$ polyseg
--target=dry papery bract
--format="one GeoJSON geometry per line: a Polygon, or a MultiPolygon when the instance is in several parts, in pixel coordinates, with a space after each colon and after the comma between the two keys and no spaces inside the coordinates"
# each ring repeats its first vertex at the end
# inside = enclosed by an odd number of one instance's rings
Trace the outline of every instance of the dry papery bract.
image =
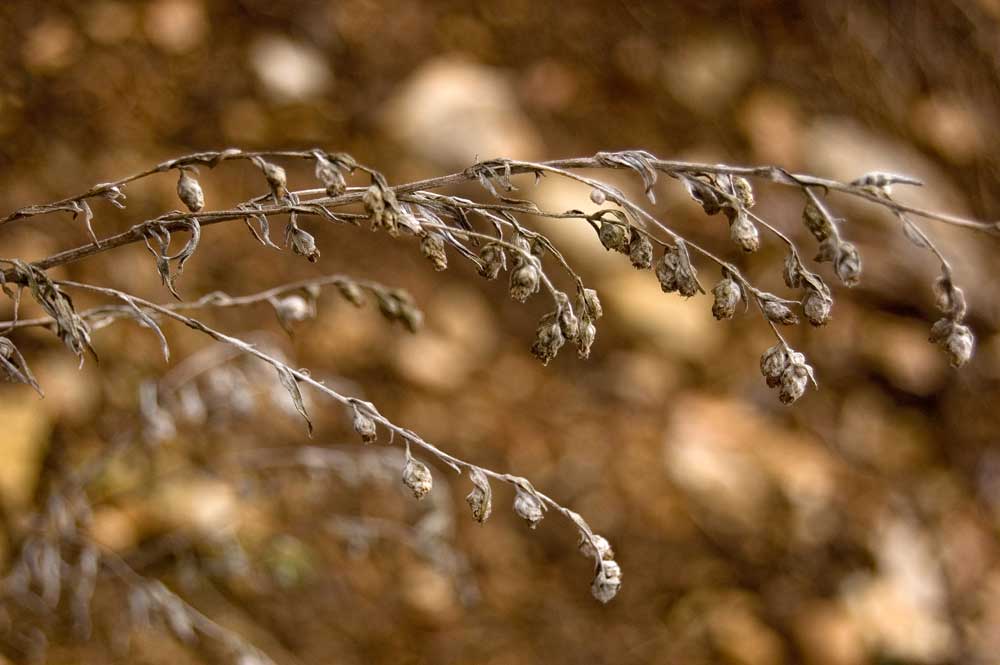
{"type": "MultiPolygon", "coordinates": [[[[468,261],[484,279],[497,279],[506,270],[511,298],[522,303],[536,296],[551,301],[551,310],[541,316],[530,351],[547,364],[569,343],[583,359],[591,353],[602,312],[600,299],[550,239],[530,226],[539,216],[589,225],[602,245],[657,281],[664,292],[688,297],[711,290],[713,316],[724,321],[753,306],[776,338],[759,361],[764,378],[785,405],[799,400],[816,378],[805,356],[788,345],[778,326],[827,325],[834,312],[834,292],[790,235],[755,213],[755,181],[793,188],[802,195],[802,223],[817,245],[813,262],[832,264],[831,274],[845,287],[855,286],[862,277],[862,261],[856,246],[842,237],[842,225],[829,206],[834,195],[854,197],[891,211],[907,239],[929,252],[940,264],[940,275],[931,287],[942,316],[931,328],[930,341],[940,345],[956,368],[970,361],[975,345],[962,290],[954,284],[951,266],[916,219],[1000,236],[1000,226],[901,204],[891,196],[894,185],[920,185],[909,177],[870,172],[849,183],[792,173],[776,167],[745,167],[664,160],[638,150],[543,162],[497,159],[477,163],[457,173],[392,186],[383,174],[345,154],[321,150],[253,152],[232,148],[187,155],[58,201],[22,208],[0,219],[1,226],[52,213],[66,213],[83,220],[88,242],[30,263],[16,258],[0,259],[2,287],[15,306],[13,320],[0,324],[0,364],[7,379],[41,389],[14,341],[17,329],[33,326],[49,329],[82,361],[92,352],[91,335],[122,317],[132,319],[156,334],[166,359],[171,351],[159,324],[171,318],[273,369],[293,408],[313,430],[302,386],[342,404],[363,443],[405,446],[401,482],[418,500],[433,491],[434,473],[420,455],[469,478],[467,501],[474,521],[485,522],[493,512],[493,483],[509,485],[512,511],[534,529],[551,509],[569,520],[581,535],[580,551],[594,562],[591,594],[603,603],[612,600],[622,585],[622,572],[606,539],[594,533],[582,517],[536,489],[526,478],[494,471],[453,456],[409,430],[390,422],[372,403],[342,393],[262,347],[216,329],[187,314],[189,310],[270,304],[281,327],[290,334],[316,316],[324,287],[331,286],[351,305],[374,304],[385,318],[415,333],[424,317],[408,292],[340,274],[320,277],[238,297],[216,292],[186,302],[178,288],[184,265],[196,255],[204,227],[241,219],[266,251],[285,249],[314,263],[322,259],[315,234],[321,225],[362,227],[402,241],[409,238],[434,270],[445,271],[456,261],[468,261]],[[155,259],[153,267],[176,302],[160,305],[113,287],[52,279],[47,270],[143,241],[155,259]],[[93,206],[103,201],[124,209],[126,186],[137,180],[170,173],[177,178],[177,196],[182,207],[101,238],[93,206]],[[720,248],[710,250],[684,237],[654,212],[659,176],[674,178],[707,215],[727,220],[719,230],[720,248]],[[515,175],[567,179],[579,184],[598,211],[544,210],[516,194],[515,175]],[[200,180],[209,169],[241,161],[260,177],[260,194],[246,201],[221,205],[206,199],[200,180]],[[722,256],[754,252],[770,240],[784,247],[786,259],[773,269],[781,274],[790,292],[784,296],[762,290],[722,256]],[[637,174],[649,203],[635,200],[592,174],[623,169],[637,174]],[[282,163],[312,161],[315,180],[294,188],[282,163]],[[483,202],[447,193],[448,187],[478,181],[488,195],[483,202]],[[80,291],[109,299],[109,304],[78,312],[69,294],[80,291]],[[20,320],[17,306],[25,291],[44,309],[45,317],[20,320]],[[281,246],[272,239],[271,224],[285,225],[281,246]],[[180,232],[184,243],[172,254],[172,239],[180,232]]],[[[135,597],[147,613],[158,607],[176,635],[214,631],[161,584],[135,581],[145,591],[135,597]]],[[[172,425],[154,390],[141,398],[148,436],[168,438],[172,425]]],[[[80,548],[81,570],[95,567],[71,519],[59,540],[80,548]]],[[[257,650],[237,645],[240,662],[269,662],[257,650]]],[[[119,577],[131,575],[110,555],[97,558],[119,577]]],[[[37,524],[24,538],[37,538],[37,524]]]]}

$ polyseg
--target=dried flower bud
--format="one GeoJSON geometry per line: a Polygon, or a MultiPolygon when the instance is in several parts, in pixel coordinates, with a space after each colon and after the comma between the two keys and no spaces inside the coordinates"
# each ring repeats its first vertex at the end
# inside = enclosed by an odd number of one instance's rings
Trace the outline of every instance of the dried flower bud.
{"type": "Polygon", "coordinates": [[[483,524],[491,515],[492,507],[492,490],[487,477],[479,468],[473,468],[470,472],[470,478],[474,486],[472,491],[466,496],[466,500],[470,507],[473,516],[476,521],[483,524]]]}
{"type": "Polygon", "coordinates": [[[320,153],[316,153],[315,177],[324,185],[328,196],[333,197],[342,195],[346,190],[346,182],[343,175],[337,166],[320,153]]]}
{"type": "Polygon", "coordinates": [[[589,537],[582,533],[578,546],[580,553],[587,557],[604,561],[609,561],[614,559],[614,552],[609,542],[602,536],[598,534],[594,534],[589,537]]]}
{"type": "Polygon", "coordinates": [[[546,246],[540,237],[535,237],[530,244],[530,254],[540,259],[543,258],[546,252],[546,246]]]}
{"type": "Polygon", "coordinates": [[[794,252],[789,252],[785,257],[782,276],[785,284],[790,288],[799,288],[802,283],[799,260],[794,252]]]}
{"type": "Polygon", "coordinates": [[[538,269],[531,261],[524,261],[514,270],[510,274],[509,292],[513,300],[523,303],[533,294],[539,290],[540,280],[540,274],[538,269]]]}
{"type": "Polygon", "coordinates": [[[741,290],[738,284],[734,280],[727,276],[718,283],[713,289],[714,301],[712,309],[713,316],[718,320],[730,319],[734,317],[737,306],[741,300],[741,290]]]}
{"type": "Polygon", "coordinates": [[[506,256],[501,245],[494,243],[489,243],[484,245],[480,252],[480,258],[482,262],[479,268],[479,274],[487,279],[492,280],[497,278],[501,270],[506,267],[506,256]]]}
{"type": "Polygon", "coordinates": [[[367,445],[373,443],[377,440],[377,430],[375,421],[356,407],[354,411],[353,426],[358,435],[361,437],[363,443],[367,445]]]}
{"type": "Polygon", "coordinates": [[[265,161],[257,156],[253,161],[262,171],[274,196],[278,198],[284,197],[287,193],[287,179],[285,170],[281,166],[265,161]]]}
{"type": "Polygon", "coordinates": [[[760,242],[759,231],[743,210],[740,210],[732,221],[730,227],[730,234],[732,241],[740,247],[745,252],[754,252],[758,250],[760,246],[760,242]]]}
{"type": "Polygon", "coordinates": [[[544,517],[544,509],[541,502],[534,493],[530,493],[519,485],[517,485],[516,494],[513,506],[514,512],[520,517],[525,520],[532,529],[536,528],[538,524],[544,517]]]}
{"type": "Polygon", "coordinates": [[[628,254],[631,231],[627,226],[617,223],[603,220],[600,224],[599,235],[600,241],[606,249],[617,251],[628,254]]]}
{"type": "Polygon", "coordinates": [[[178,196],[191,212],[198,212],[202,210],[204,206],[204,195],[199,182],[186,171],[181,169],[177,185],[177,192],[178,196]]]}
{"type": "Polygon", "coordinates": [[[290,222],[286,227],[285,234],[285,242],[286,246],[290,246],[294,254],[304,256],[311,262],[315,263],[320,257],[320,252],[316,246],[315,240],[312,235],[298,227],[294,222],[290,222]]]}
{"type": "Polygon", "coordinates": [[[781,375],[779,398],[783,404],[791,404],[798,400],[804,393],[809,381],[812,377],[812,368],[806,364],[804,355],[797,352],[792,352],[789,359],[789,363],[781,375]]]}
{"type": "Polygon", "coordinates": [[[575,341],[578,349],[578,358],[585,359],[589,358],[592,345],[595,340],[597,330],[595,325],[589,319],[584,319],[581,323],[579,332],[575,341]]]}
{"type": "Polygon", "coordinates": [[[802,302],[803,311],[806,318],[813,326],[819,327],[827,324],[830,320],[833,301],[829,294],[809,287],[802,302]]]}
{"type": "Polygon", "coordinates": [[[656,265],[655,272],[663,292],[668,293],[674,292],[678,290],[677,272],[678,266],[678,259],[677,254],[668,248],[656,265]]]}
{"type": "Polygon", "coordinates": [[[603,314],[602,307],[596,291],[594,289],[584,288],[582,292],[577,291],[576,302],[576,311],[581,313],[581,316],[588,317],[593,320],[599,320],[603,314]]]}
{"type": "Polygon", "coordinates": [[[435,233],[429,233],[421,239],[420,250],[422,255],[432,263],[436,271],[443,271],[447,269],[447,256],[445,252],[445,244],[442,236],[435,233]]]}
{"type": "Polygon", "coordinates": [[[403,290],[395,289],[388,292],[378,292],[379,307],[384,316],[391,321],[400,321],[411,333],[415,333],[422,326],[423,314],[416,306],[410,294],[403,290]]]}
{"type": "Polygon", "coordinates": [[[636,269],[647,269],[651,268],[653,259],[653,247],[651,242],[648,237],[644,234],[634,231],[629,246],[629,257],[632,264],[636,269]]]}
{"type": "Polygon", "coordinates": [[[655,273],[663,291],[668,292],[678,291],[683,296],[690,297],[704,291],[697,279],[697,271],[691,263],[684,241],[677,238],[675,248],[666,248],[664,254],[656,266],[655,273]]]}
{"type": "Polygon", "coordinates": [[[760,365],[762,375],[765,377],[768,387],[774,388],[780,384],[782,374],[790,362],[789,355],[784,346],[779,344],[771,347],[765,351],[761,358],[760,365]]]}
{"type": "Polygon", "coordinates": [[[967,305],[963,290],[953,284],[950,276],[943,275],[936,279],[932,289],[936,295],[938,309],[954,321],[960,321],[965,317],[967,309],[967,305]]]}
{"type": "Polygon", "coordinates": [[[601,190],[596,188],[591,190],[590,195],[590,199],[594,204],[599,206],[603,205],[606,201],[606,197],[605,193],[601,190]]]}
{"type": "Polygon", "coordinates": [[[717,192],[711,187],[716,184],[713,179],[711,185],[698,178],[689,178],[685,177],[683,181],[689,193],[694,200],[701,205],[706,214],[710,215],[714,215],[724,208],[722,202],[717,192]]]}
{"type": "Polygon", "coordinates": [[[419,500],[431,491],[433,482],[430,470],[427,466],[409,455],[408,451],[402,474],[402,480],[405,486],[411,490],[415,498],[419,500]]]}
{"type": "Polygon", "coordinates": [[[362,199],[364,207],[371,219],[374,226],[380,225],[385,208],[385,202],[382,193],[382,188],[376,183],[372,183],[366,190],[362,199]]]}
{"type": "Polygon", "coordinates": [[[614,560],[602,561],[591,586],[592,594],[596,599],[605,604],[611,601],[617,594],[621,587],[622,581],[622,575],[620,567],[614,560]]]}
{"type": "Polygon", "coordinates": [[[531,353],[546,365],[556,356],[559,350],[565,344],[565,338],[560,326],[557,315],[554,311],[543,316],[538,325],[535,339],[531,347],[531,353]]]}
{"type": "Polygon", "coordinates": [[[345,299],[357,307],[361,307],[365,302],[364,292],[358,284],[354,282],[345,280],[336,282],[336,287],[345,299]]]}
{"type": "Polygon", "coordinates": [[[748,209],[753,207],[755,203],[754,193],[750,181],[744,177],[740,176],[733,176],[732,179],[733,188],[738,199],[744,208],[748,209]]]}
{"type": "Polygon", "coordinates": [[[575,314],[570,304],[568,295],[558,290],[555,295],[555,299],[557,304],[558,320],[561,330],[565,338],[571,340],[576,339],[579,329],[579,320],[575,314]]]}
{"type": "Polygon", "coordinates": [[[776,300],[766,299],[763,305],[763,312],[766,318],[771,321],[783,325],[796,325],[799,321],[798,317],[784,304],[776,300]]]}
{"type": "Polygon", "coordinates": [[[837,238],[831,237],[820,242],[817,253],[813,260],[821,263],[826,262],[834,262],[838,255],[841,243],[837,238]]]}
{"type": "Polygon", "coordinates": [[[838,247],[834,265],[835,272],[843,284],[849,287],[853,287],[859,282],[862,271],[862,263],[860,255],[857,249],[852,243],[846,242],[842,242],[838,247]]]}

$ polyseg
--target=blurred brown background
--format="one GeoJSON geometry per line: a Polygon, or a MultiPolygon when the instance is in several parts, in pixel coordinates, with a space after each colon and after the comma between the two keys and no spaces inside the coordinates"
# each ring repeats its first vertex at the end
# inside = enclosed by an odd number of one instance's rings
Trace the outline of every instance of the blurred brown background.
{"type": "MultiPolygon", "coordinates": [[[[465,459],[522,475],[585,517],[614,544],[626,583],[617,600],[602,607],[589,596],[591,564],[576,553],[573,529],[553,515],[532,533],[510,513],[508,490],[497,487],[496,516],[482,528],[467,517],[464,481],[438,468],[433,496],[418,505],[397,489],[395,460],[360,447],[343,412],[316,397],[309,404],[318,426],[314,442],[274,392],[273,375],[241,359],[229,360],[188,329],[168,325],[175,358],[165,368],[150,331],[122,322],[94,335],[101,363],[83,367],[47,333],[14,333],[48,395],[41,401],[23,385],[2,387],[0,491],[9,520],[2,565],[10,565],[18,520],[39,507],[63,473],[110,445],[136,439],[92,489],[92,535],[281,663],[780,663],[995,662],[1000,651],[1000,412],[1000,301],[995,290],[997,240],[925,223],[954,261],[980,342],[976,359],[957,373],[925,339],[934,314],[930,284],[937,266],[876,209],[834,198],[866,261],[861,287],[837,290],[833,324],[790,335],[815,365],[822,386],[790,409],[780,406],[756,370],[769,333],[755,316],[715,323],[707,296],[683,301],[605,251],[590,232],[551,228],[553,237],[603,298],[606,314],[591,361],[566,352],[545,369],[526,352],[543,303],[520,306],[458,262],[435,275],[410,242],[307,220],[324,256],[317,265],[258,247],[239,223],[211,227],[178,285],[188,299],[218,288],[237,295],[316,274],[343,272],[411,289],[428,317],[424,331],[412,336],[327,294],[316,318],[285,337],[268,306],[203,315],[208,322],[273,346],[318,377],[377,403],[385,415],[465,459]],[[139,386],[193,365],[210,368],[192,384],[208,411],[189,413],[157,444],[139,418],[139,386]],[[310,445],[344,452],[337,470],[247,468],[232,461],[239,451],[310,445]]],[[[1,210],[52,200],[199,148],[320,148],[351,153],[397,182],[459,170],[481,157],[554,158],[641,147],[663,157],[777,165],[846,181],[874,169],[911,173],[927,181],[904,200],[982,219],[999,219],[1000,5],[996,0],[865,2],[312,2],[156,0],[149,2],[4,2],[1,8],[0,171],[1,210]]],[[[212,663],[207,649],[184,649],[163,630],[137,630],[127,651],[123,591],[110,582],[95,597],[93,638],[81,644],[66,624],[3,611],[2,656],[11,664],[39,657],[10,628],[35,621],[48,642],[47,662],[212,663]]],[[[131,247],[54,272],[169,300],[144,248],[131,247]]],[[[2,256],[32,259],[87,241],[81,222],[57,215],[4,227],[2,256]]],[[[130,185],[127,211],[95,203],[95,229],[105,236],[177,205],[171,176],[130,185]]],[[[690,236],[728,253],[724,231],[667,182],[654,211],[690,236]]],[[[202,174],[209,208],[225,207],[259,192],[252,168],[235,162],[202,174]]],[[[801,195],[761,186],[759,213],[812,248],[800,225],[801,195]]],[[[587,206],[586,190],[552,183],[520,193],[555,209],[587,206]]],[[[755,281],[779,289],[781,249],[773,245],[742,264],[755,281]]],[[[312,187],[311,170],[291,163],[290,183],[312,187]]]]}

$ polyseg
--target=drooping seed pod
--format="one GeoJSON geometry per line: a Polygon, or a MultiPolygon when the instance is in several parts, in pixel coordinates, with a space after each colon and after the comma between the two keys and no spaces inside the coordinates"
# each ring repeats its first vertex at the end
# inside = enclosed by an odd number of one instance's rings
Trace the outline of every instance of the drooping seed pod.
{"type": "Polygon", "coordinates": [[[557,304],[558,322],[561,330],[564,336],[567,340],[573,340],[577,337],[579,330],[579,320],[570,304],[569,297],[564,292],[556,291],[555,298],[557,304]]]}
{"type": "Polygon", "coordinates": [[[713,187],[718,184],[709,176],[711,182],[707,183],[698,178],[690,177],[685,177],[683,180],[685,186],[693,200],[700,204],[707,215],[711,216],[716,214],[723,209],[723,201],[713,187]]]}
{"type": "Polygon", "coordinates": [[[628,253],[629,244],[631,233],[629,228],[625,225],[609,221],[600,221],[599,237],[601,242],[606,249],[616,251],[623,253],[628,253]]]}
{"type": "Polygon", "coordinates": [[[749,209],[755,205],[755,200],[753,190],[749,180],[741,176],[732,176],[732,182],[734,191],[737,198],[743,207],[749,209]]]}
{"type": "Polygon", "coordinates": [[[802,282],[801,278],[800,263],[798,258],[794,252],[789,252],[785,257],[782,274],[784,283],[790,288],[799,288],[802,282]]]}
{"type": "Polygon", "coordinates": [[[660,260],[656,263],[655,273],[660,284],[662,291],[666,293],[676,292],[678,288],[677,272],[678,266],[678,258],[676,253],[667,248],[660,260]]]}
{"type": "Polygon", "coordinates": [[[286,246],[291,248],[293,254],[304,256],[311,262],[315,263],[319,259],[321,254],[317,247],[313,236],[300,228],[292,221],[286,226],[285,235],[285,242],[286,246]]]}
{"type": "Polygon", "coordinates": [[[377,438],[377,429],[376,424],[372,418],[365,414],[355,406],[353,421],[353,428],[360,437],[365,445],[376,442],[377,438]]]}
{"type": "Polygon", "coordinates": [[[973,354],[975,345],[975,338],[971,330],[968,326],[961,324],[956,324],[948,336],[945,341],[944,348],[948,355],[951,367],[958,368],[966,364],[971,358],[973,354]]]}
{"type": "Polygon", "coordinates": [[[271,301],[280,324],[286,331],[291,332],[291,324],[303,321],[315,317],[315,310],[313,305],[300,295],[295,294],[271,301]]]}
{"type": "Polygon", "coordinates": [[[622,573],[619,565],[613,560],[602,561],[592,583],[592,594],[596,599],[605,604],[609,602],[616,596],[622,585],[622,573]]]}
{"type": "Polygon", "coordinates": [[[803,222],[809,232],[821,243],[826,240],[835,237],[836,231],[828,217],[814,204],[812,200],[808,200],[804,208],[802,217],[803,222]]]}
{"type": "Polygon", "coordinates": [[[586,557],[604,561],[609,561],[614,559],[614,552],[608,540],[599,534],[594,534],[589,537],[585,534],[581,534],[578,546],[580,553],[586,557]]]}
{"type": "Polygon", "coordinates": [[[582,292],[578,291],[576,298],[576,310],[582,316],[588,317],[592,320],[599,320],[603,314],[603,310],[596,291],[590,288],[584,288],[582,292]]]}
{"type": "Polygon", "coordinates": [[[346,190],[346,181],[340,169],[319,152],[314,153],[316,157],[315,176],[325,187],[327,195],[331,197],[336,197],[342,195],[346,190]]]}
{"type": "Polygon", "coordinates": [[[789,363],[781,375],[780,384],[779,398],[782,403],[787,405],[795,402],[803,395],[812,375],[812,369],[805,361],[805,356],[798,352],[792,352],[789,357],[789,363]]]}
{"type": "Polygon", "coordinates": [[[718,320],[727,320],[733,318],[742,296],[740,286],[730,277],[726,275],[713,289],[714,300],[712,310],[713,316],[718,320]]]}
{"type": "Polygon", "coordinates": [[[856,247],[851,242],[842,242],[838,247],[836,257],[834,260],[834,269],[836,274],[843,284],[849,287],[853,287],[859,282],[862,271],[862,264],[861,257],[856,247]]]}
{"type": "Polygon", "coordinates": [[[783,345],[779,344],[768,348],[761,357],[760,364],[761,372],[765,379],[768,387],[772,388],[776,387],[780,384],[782,374],[790,362],[789,353],[783,345]]]}
{"type": "Polygon", "coordinates": [[[473,484],[473,490],[466,496],[466,500],[470,507],[473,516],[476,521],[483,524],[489,517],[492,511],[492,489],[488,479],[481,469],[473,467],[470,473],[470,479],[473,484]]]}
{"type": "Polygon", "coordinates": [[[366,190],[362,198],[363,205],[373,224],[373,228],[379,226],[385,210],[385,202],[382,193],[382,188],[376,183],[372,183],[366,190]]]}
{"type": "Polygon", "coordinates": [[[501,271],[506,267],[506,255],[501,245],[494,243],[487,243],[480,251],[480,255],[481,263],[479,267],[479,274],[489,280],[496,279],[501,271]]]}
{"type": "Polygon", "coordinates": [[[633,230],[631,240],[629,244],[629,257],[632,265],[637,269],[647,269],[651,268],[653,259],[653,247],[651,242],[645,234],[633,230]]]}
{"type": "Polygon", "coordinates": [[[592,346],[596,338],[597,329],[593,322],[588,319],[582,319],[581,322],[579,332],[575,341],[577,348],[578,358],[585,359],[589,358],[592,346]]]}
{"type": "Polygon", "coordinates": [[[559,350],[565,343],[565,338],[560,326],[557,315],[554,311],[543,316],[536,329],[536,336],[531,348],[531,353],[546,365],[556,356],[559,350]]]}
{"type": "Polygon", "coordinates": [[[405,486],[410,489],[416,499],[421,499],[431,491],[433,483],[432,476],[429,468],[423,463],[412,457],[407,449],[406,459],[402,473],[402,480],[405,486]]]}
{"type": "Polygon", "coordinates": [[[261,170],[275,198],[282,198],[288,193],[287,186],[287,178],[285,170],[280,166],[266,161],[259,157],[255,157],[253,161],[261,170]]]}
{"type": "Polygon", "coordinates": [[[421,254],[431,262],[436,271],[443,271],[447,269],[447,256],[445,252],[445,245],[443,237],[436,233],[428,233],[422,238],[420,246],[421,254]]]}
{"type": "Polygon", "coordinates": [[[803,312],[810,324],[816,327],[824,326],[830,321],[833,301],[830,295],[826,292],[811,288],[807,288],[805,297],[802,302],[803,312]]]}
{"type": "Polygon", "coordinates": [[[760,246],[760,241],[759,232],[756,226],[750,219],[748,215],[743,210],[739,210],[730,225],[730,235],[733,242],[737,245],[745,252],[749,253],[757,251],[760,246]]]}
{"type": "Polygon", "coordinates": [[[540,274],[538,269],[533,262],[525,260],[510,273],[509,293],[513,300],[524,303],[528,298],[539,290],[540,282],[540,274]]]}
{"type": "Polygon", "coordinates": [[[365,297],[362,288],[356,283],[352,281],[343,280],[335,283],[338,290],[345,299],[357,307],[363,306],[365,302],[365,297]]]}
{"type": "Polygon", "coordinates": [[[666,248],[664,254],[656,266],[655,273],[663,291],[668,292],[678,291],[683,297],[691,297],[704,291],[697,279],[697,271],[691,263],[686,244],[682,239],[678,238],[675,242],[675,246],[666,248]]]}
{"type": "Polygon", "coordinates": [[[770,299],[765,299],[763,305],[763,312],[766,318],[772,322],[784,325],[796,325],[799,321],[798,317],[784,304],[778,300],[770,299]]]}
{"type": "Polygon", "coordinates": [[[188,173],[186,169],[181,169],[177,185],[177,194],[180,199],[191,212],[200,212],[204,207],[204,196],[203,191],[198,181],[188,173]]]}
{"type": "Polygon", "coordinates": [[[516,484],[516,493],[513,507],[515,514],[525,520],[532,529],[536,528],[538,524],[544,517],[544,508],[540,499],[532,492],[530,492],[516,484]]]}
{"type": "Polygon", "coordinates": [[[594,204],[599,206],[603,205],[606,201],[606,194],[601,190],[596,188],[591,190],[590,195],[590,199],[594,204]]]}

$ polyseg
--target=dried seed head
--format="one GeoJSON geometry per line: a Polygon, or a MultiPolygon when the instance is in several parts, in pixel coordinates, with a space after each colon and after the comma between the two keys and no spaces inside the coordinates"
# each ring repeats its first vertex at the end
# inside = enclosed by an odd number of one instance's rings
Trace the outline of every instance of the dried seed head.
{"type": "Polygon", "coordinates": [[[411,490],[415,498],[419,500],[431,491],[433,483],[430,469],[423,463],[410,456],[407,450],[407,457],[402,474],[402,480],[405,486],[411,490]]]}
{"type": "Polygon", "coordinates": [[[429,233],[421,239],[420,250],[422,255],[432,263],[436,271],[443,271],[447,269],[447,256],[445,252],[445,244],[442,236],[435,233],[429,233]]]}
{"type": "Polygon", "coordinates": [[[595,325],[589,319],[584,319],[581,323],[578,335],[575,341],[578,349],[578,358],[585,359],[589,358],[592,345],[595,340],[597,330],[595,325]]]}
{"type": "Polygon", "coordinates": [[[321,154],[316,153],[315,177],[324,185],[328,196],[333,197],[342,195],[346,190],[346,182],[342,173],[338,167],[321,154]]]}
{"type": "Polygon", "coordinates": [[[621,587],[622,581],[622,575],[620,567],[614,560],[602,561],[600,565],[591,587],[592,594],[596,599],[605,604],[611,601],[617,594],[621,587]]]}
{"type": "Polygon", "coordinates": [[[590,195],[590,199],[594,204],[599,206],[603,205],[606,201],[606,197],[605,193],[601,190],[596,188],[591,190],[590,195]]]}
{"type": "Polygon", "coordinates": [[[382,193],[382,188],[376,183],[372,183],[366,190],[362,199],[365,210],[371,219],[374,227],[381,224],[381,219],[385,210],[385,202],[382,193]]]}
{"type": "Polygon", "coordinates": [[[804,355],[794,351],[790,355],[789,363],[781,375],[779,398],[783,404],[791,404],[798,400],[804,393],[809,381],[812,377],[812,368],[806,364],[804,355]]]}
{"type": "Polygon", "coordinates": [[[764,301],[763,312],[766,318],[771,321],[783,325],[796,325],[799,321],[798,317],[784,304],[776,300],[769,299],[764,301]]]}
{"type": "Polygon", "coordinates": [[[353,427],[362,440],[365,445],[373,443],[377,440],[377,430],[375,421],[356,407],[354,410],[353,427]]]}
{"type": "Polygon", "coordinates": [[[601,242],[606,249],[625,253],[629,253],[630,229],[624,225],[618,223],[607,221],[600,222],[599,237],[601,242]]]}
{"type": "Polygon", "coordinates": [[[843,284],[849,287],[853,287],[859,282],[862,271],[862,263],[860,255],[857,249],[852,243],[846,242],[842,242],[838,247],[836,257],[834,261],[834,269],[836,274],[843,284]]]}
{"type": "Polygon", "coordinates": [[[828,294],[815,289],[809,288],[802,302],[803,311],[806,318],[813,326],[819,327],[825,325],[830,321],[833,302],[832,298],[828,294]]]}
{"type": "Polygon", "coordinates": [[[772,388],[776,387],[780,384],[782,375],[790,361],[789,355],[784,346],[779,344],[771,347],[762,354],[760,363],[761,373],[765,378],[768,386],[772,388]]]}
{"type": "Polygon", "coordinates": [[[177,192],[178,196],[191,212],[200,212],[204,207],[204,195],[199,182],[186,171],[187,170],[181,169],[177,185],[177,192]]]}
{"type": "Polygon", "coordinates": [[[589,558],[605,561],[609,561],[614,559],[614,552],[608,540],[599,534],[594,534],[589,537],[582,533],[578,546],[580,553],[589,558]]]}
{"type": "Polygon", "coordinates": [[[506,267],[506,256],[501,245],[494,243],[489,243],[484,245],[480,252],[481,265],[479,267],[479,274],[487,279],[492,280],[497,278],[501,270],[506,267]]]}
{"type": "Polygon", "coordinates": [[[531,261],[523,261],[517,268],[510,273],[509,293],[513,300],[523,303],[533,294],[539,290],[540,280],[540,274],[538,269],[531,261]]]}
{"type": "Polygon", "coordinates": [[[290,246],[294,254],[304,256],[311,262],[315,263],[320,257],[320,252],[317,247],[313,236],[293,223],[290,223],[286,228],[285,237],[286,246],[290,246]]]}
{"type": "Polygon", "coordinates": [[[546,252],[546,245],[540,237],[535,237],[530,244],[530,254],[540,259],[543,258],[546,252]]]}
{"type": "Polygon", "coordinates": [[[655,273],[663,291],[668,292],[678,291],[682,296],[690,297],[704,291],[697,279],[697,271],[691,263],[684,241],[677,238],[675,247],[666,248],[664,254],[656,266],[655,273]]]}
{"type": "Polygon", "coordinates": [[[799,288],[801,285],[801,276],[799,264],[799,260],[793,252],[789,252],[785,258],[783,270],[783,279],[786,285],[790,288],[799,288]]]}
{"type": "Polygon", "coordinates": [[[576,298],[576,311],[582,315],[593,320],[599,320],[603,314],[602,307],[596,291],[594,289],[584,288],[582,292],[578,291],[576,298]]]}
{"type": "Polygon", "coordinates": [[[810,199],[806,204],[803,210],[803,222],[807,229],[820,243],[835,236],[836,231],[831,222],[810,199]]]}
{"type": "Polygon", "coordinates": [[[668,293],[674,292],[678,290],[677,270],[679,263],[677,254],[668,248],[656,265],[655,272],[663,292],[668,293]]]}
{"type": "Polygon", "coordinates": [[[531,353],[546,365],[556,356],[559,350],[566,342],[556,312],[551,312],[542,317],[536,330],[536,336],[531,348],[531,353]]]}
{"type": "Polygon", "coordinates": [[[303,321],[315,316],[315,309],[306,299],[299,295],[291,295],[279,300],[274,301],[274,308],[279,321],[286,330],[290,330],[290,324],[303,321]]]}
{"type": "Polygon", "coordinates": [[[564,292],[556,291],[555,298],[557,304],[558,322],[561,330],[565,338],[569,340],[573,340],[577,337],[579,329],[579,320],[575,314],[570,304],[569,297],[564,292]]]}
{"type": "Polygon", "coordinates": [[[937,299],[937,308],[949,318],[955,321],[960,321],[965,317],[967,310],[967,305],[963,290],[955,285],[949,276],[942,275],[934,282],[933,289],[937,299]]]}
{"type": "Polygon", "coordinates": [[[285,170],[280,166],[257,157],[252,161],[260,168],[264,175],[273,194],[277,198],[283,198],[287,193],[287,178],[285,170]]]}
{"type": "Polygon", "coordinates": [[[813,260],[821,263],[826,262],[834,262],[838,255],[842,243],[836,238],[831,237],[824,240],[819,244],[817,253],[813,260]]]}
{"type": "Polygon", "coordinates": [[[689,193],[694,200],[701,205],[706,214],[710,215],[714,215],[723,209],[723,203],[717,192],[712,187],[717,184],[712,178],[711,185],[698,178],[684,178],[684,183],[689,193]]]}
{"type": "Polygon", "coordinates": [[[758,250],[760,246],[760,242],[759,231],[743,210],[739,210],[732,221],[730,227],[730,233],[732,241],[740,247],[745,252],[754,252],[758,250]]]}
{"type": "Polygon", "coordinates": [[[641,269],[647,269],[651,268],[653,259],[653,247],[651,242],[645,234],[633,231],[631,240],[629,244],[629,258],[634,268],[641,269]]]}
{"type": "Polygon", "coordinates": [[[942,318],[933,325],[931,330],[930,341],[939,344],[948,355],[950,364],[957,369],[967,363],[973,355],[975,344],[974,335],[969,327],[947,318],[942,318]]]}
{"type": "Polygon", "coordinates": [[[755,200],[753,190],[749,180],[741,176],[732,176],[732,183],[736,196],[744,208],[748,209],[754,206],[755,200]]]}
{"type": "Polygon", "coordinates": [[[361,307],[365,302],[364,292],[358,284],[354,282],[345,280],[336,282],[336,287],[345,299],[357,307],[361,307]]]}
{"type": "Polygon", "coordinates": [[[741,300],[741,290],[738,284],[734,280],[727,276],[718,283],[713,289],[714,301],[712,309],[713,316],[718,320],[730,319],[734,317],[737,306],[741,300]]]}
{"type": "Polygon", "coordinates": [[[527,522],[532,529],[536,528],[538,524],[544,517],[544,510],[541,501],[532,493],[530,493],[518,485],[513,506],[514,512],[520,517],[527,522]]]}
{"type": "Polygon", "coordinates": [[[492,490],[487,477],[479,468],[473,468],[470,474],[470,478],[474,486],[472,491],[466,496],[466,500],[470,507],[473,516],[476,521],[483,524],[491,515],[492,507],[492,490]]]}

